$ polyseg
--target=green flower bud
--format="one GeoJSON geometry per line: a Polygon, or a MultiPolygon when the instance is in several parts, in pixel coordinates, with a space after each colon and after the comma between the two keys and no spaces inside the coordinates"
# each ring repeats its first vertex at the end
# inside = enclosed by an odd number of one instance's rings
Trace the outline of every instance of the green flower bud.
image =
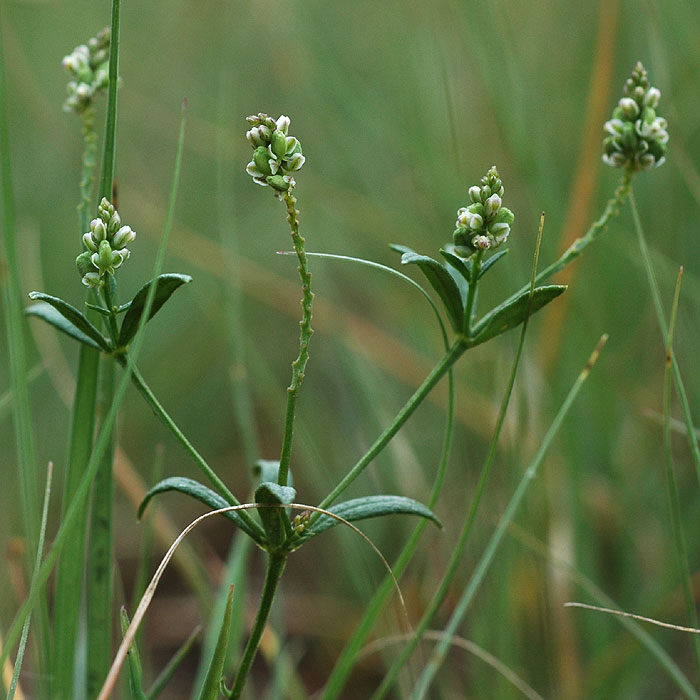
{"type": "Polygon", "coordinates": [[[272,133],[270,141],[270,148],[272,152],[277,158],[282,159],[287,153],[287,138],[282,131],[277,130],[272,133]]]}
{"type": "Polygon", "coordinates": [[[92,263],[91,258],[91,253],[88,251],[86,251],[77,256],[76,261],[76,266],[81,277],[83,277],[87,274],[91,272],[95,272],[95,267],[92,263]]]}
{"type": "Polygon", "coordinates": [[[265,179],[267,184],[277,191],[282,192],[286,191],[290,188],[290,183],[284,176],[278,175],[269,176],[265,179]]]}
{"type": "Polygon", "coordinates": [[[479,187],[475,185],[475,186],[470,187],[468,193],[472,203],[479,203],[481,200],[480,195],[481,191],[479,187]]]}
{"type": "Polygon", "coordinates": [[[625,118],[630,119],[635,119],[639,114],[639,107],[636,101],[629,97],[622,97],[619,102],[619,106],[625,118]]]}
{"type": "Polygon", "coordinates": [[[270,155],[267,147],[263,146],[258,146],[253,153],[253,161],[258,171],[264,175],[268,176],[273,174],[270,164],[270,155]]]}

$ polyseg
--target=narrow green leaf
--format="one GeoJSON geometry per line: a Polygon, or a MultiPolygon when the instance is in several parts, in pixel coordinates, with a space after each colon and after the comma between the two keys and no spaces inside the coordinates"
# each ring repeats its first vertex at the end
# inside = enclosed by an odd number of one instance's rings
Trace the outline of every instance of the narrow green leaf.
{"type": "Polygon", "coordinates": [[[401,264],[417,264],[442,301],[453,328],[457,332],[461,332],[464,315],[464,305],[459,287],[455,279],[447,268],[437,261],[429,257],[421,255],[404,246],[392,245],[392,249],[402,253],[401,264]]]}
{"type": "Polygon", "coordinates": [[[59,298],[39,292],[29,292],[29,299],[43,302],[57,311],[68,323],[60,325],[55,321],[55,314],[51,319],[44,304],[37,304],[26,309],[26,313],[36,315],[40,317],[81,342],[85,342],[84,337],[89,338],[93,343],[86,343],[108,352],[112,349],[98,329],[86,318],[84,314],[70,304],[59,298]],[[79,333],[71,332],[71,327],[79,333]]]}
{"type": "MultiPolygon", "coordinates": [[[[419,502],[407,497],[391,495],[378,495],[353,499],[336,505],[328,509],[328,511],[350,522],[370,518],[396,514],[414,515],[429,519],[441,528],[442,524],[435,514],[428,508],[419,502]]],[[[328,515],[322,514],[308,532],[308,537],[312,537],[340,523],[340,521],[328,515]]]]}
{"type": "MultiPolygon", "coordinates": [[[[135,640],[134,640],[127,653],[128,666],[129,686],[130,693],[132,700],[148,700],[143,688],[142,683],[142,668],[140,658],[135,640]]],[[[124,606],[120,611],[120,618],[122,634],[125,634],[130,622],[124,606]]]]}
{"type": "Polygon", "coordinates": [[[472,263],[470,259],[463,258],[457,255],[448,249],[440,249],[440,253],[445,259],[451,267],[458,271],[468,284],[471,280],[472,268],[472,263]]]}
{"type": "Polygon", "coordinates": [[[497,262],[501,259],[508,253],[508,249],[505,249],[494,254],[482,263],[479,273],[478,277],[481,278],[485,273],[488,270],[497,262]]]}
{"type": "MultiPolygon", "coordinates": [[[[230,505],[225,499],[211,489],[192,479],[181,477],[171,477],[161,481],[150,489],[139,506],[138,517],[142,515],[150,500],[157,494],[172,491],[180,492],[192,497],[213,509],[225,508],[230,505]]],[[[258,543],[260,538],[247,524],[235,510],[221,514],[232,521],[258,543]]]]}
{"type": "Polygon", "coordinates": [[[531,305],[529,300],[530,292],[524,292],[514,300],[505,302],[490,311],[476,324],[474,337],[471,342],[471,346],[480,344],[517,326],[523,322],[528,314],[532,315],[561,294],[566,290],[567,285],[549,285],[536,288],[533,293],[531,305]]]}
{"type": "MultiPolygon", "coordinates": [[[[122,322],[118,342],[119,347],[123,347],[131,341],[137,330],[139,322],[143,313],[145,304],[152,281],[152,279],[140,289],[130,303],[127,311],[122,322]]],[[[179,287],[192,281],[191,276],[175,273],[166,273],[158,276],[155,293],[148,319],[149,320],[157,313],[179,287]]]]}
{"type": "MultiPolygon", "coordinates": [[[[265,529],[269,544],[282,544],[286,535],[291,534],[291,527],[288,514],[284,508],[259,508],[259,515],[265,529]]],[[[286,505],[293,502],[296,492],[294,488],[287,486],[282,486],[273,482],[264,482],[256,489],[255,496],[256,503],[267,505],[286,505]]]]}
{"type": "Polygon", "coordinates": [[[218,639],[215,649],[205,680],[199,693],[198,700],[217,700],[219,695],[220,684],[227,656],[227,651],[230,628],[231,624],[232,606],[234,586],[230,585],[226,606],[218,639]]]}

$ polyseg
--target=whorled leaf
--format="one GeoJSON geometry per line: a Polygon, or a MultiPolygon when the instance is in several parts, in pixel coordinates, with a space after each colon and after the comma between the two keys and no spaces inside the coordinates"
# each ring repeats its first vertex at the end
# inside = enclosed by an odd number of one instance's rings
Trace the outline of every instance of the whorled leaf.
{"type": "MultiPolygon", "coordinates": [[[[328,511],[350,522],[371,518],[395,514],[414,515],[429,519],[442,529],[442,524],[435,514],[428,507],[417,501],[407,497],[392,495],[377,495],[353,499],[340,503],[328,508],[328,511]]],[[[305,538],[313,537],[342,522],[328,515],[322,514],[303,536],[305,538]]]]}
{"type": "Polygon", "coordinates": [[[461,332],[464,320],[464,305],[461,291],[455,279],[448,269],[439,262],[427,256],[422,255],[405,246],[395,244],[390,247],[397,252],[402,253],[401,264],[417,264],[442,301],[455,332],[461,332]]]}
{"type": "MultiPolygon", "coordinates": [[[[118,341],[119,347],[124,347],[131,341],[136,333],[145,306],[152,279],[140,289],[129,304],[121,326],[118,341]]],[[[179,287],[192,281],[189,275],[174,273],[160,274],[156,279],[157,285],[149,316],[149,320],[157,313],[179,287]]]]}
{"type": "MultiPolygon", "coordinates": [[[[291,527],[288,514],[284,508],[274,507],[261,507],[258,512],[269,541],[270,545],[281,545],[287,535],[291,534],[291,527]]],[[[289,486],[282,486],[274,482],[262,482],[255,491],[256,503],[269,506],[287,505],[293,502],[296,495],[296,490],[289,486]]]]}
{"type": "Polygon", "coordinates": [[[535,289],[530,303],[530,292],[526,291],[510,302],[505,302],[491,310],[476,324],[470,346],[478,345],[517,326],[523,322],[528,314],[532,315],[551,301],[559,296],[567,289],[567,285],[547,285],[535,289]]]}
{"type": "Polygon", "coordinates": [[[81,311],[62,299],[40,292],[33,291],[28,294],[30,299],[41,302],[27,308],[25,312],[30,315],[34,315],[38,317],[79,341],[86,344],[108,352],[112,349],[100,332],[85,316],[81,311]]]}
{"type": "MultiPolygon", "coordinates": [[[[150,489],[139,506],[138,517],[140,518],[151,499],[158,494],[170,491],[176,491],[192,497],[213,509],[225,508],[230,505],[223,497],[208,487],[192,479],[184,477],[169,477],[159,482],[150,489]]],[[[255,541],[261,545],[259,536],[245,522],[236,511],[229,511],[221,515],[232,521],[255,541]]]]}

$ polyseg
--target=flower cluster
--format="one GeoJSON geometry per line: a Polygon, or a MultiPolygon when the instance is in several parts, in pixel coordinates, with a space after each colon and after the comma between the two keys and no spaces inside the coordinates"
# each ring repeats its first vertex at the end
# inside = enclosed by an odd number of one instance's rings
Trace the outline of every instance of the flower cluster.
{"type": "Polygon", "coordinates": [[[621,98],[610,120],[605,123],[604,128],[608,135],[604,140],[603,146],[604,150],[603,159],[605,163],[614,167],[627,167],[634,171],[647,170],[660,165],[664,162],[669,137],[666,120],[655,113],[660,97],[660,90],[650,86],[647,72],[639,61],[635,67],[630,78],[626,80],[624,88],[625,97],[621,98]]]}
{"type": "Polygon", "coordinates": [[[481,178],[481,186],[475,185],[469,189],[469,196],[472,203],[467,207],[460,208],[457,213],[456,229],[453,235],[456,251],[471,255],[476,251],[496,248],[506,241],[510,232],[510,228],[514,220],[513,211],[501,205],[504,189],[496,167],[492,166],[485,176],[481,178]]]}
{"type": "Polygon", "coordinates": [[[104,197],[98,206],[98,218],[92,220],[90,224],[90,231],[84,234],[83,241],[87,250],[77,257],[76,263],[84,284],[89,287],[96,287],[100,285],[105,274],[113,275],[116,269],[130,256],[130,251],[125,247],[135,239],[136,234],[129,226],[121,225],[121,220],[116,208],[104,197]]]}
{"type": "Polygon", "coordinates": [[[282,115],[276,120],[263,113],[246,117],[251,126],[246,135],[254,150],[252,159],[245,169],[255,182],[263,186],[268,185],[279,192],[287,191],[293,182],[291,173],[300,170],[305,161],[300,142],[294,137],[288,135],[290,121],[289,117],[282,115]]]}
{"type": "Polygon", "coordinates": [[[106,27],[88,41],[87,45],[81,45],[75,48],[72,53],[64,57],[62,61],[63,68],[67,70],[72,79],[67,84],[68,96],[63,105],[64,111],[82,113],[90,106],[94,97],[100,92],[107,88],[109,80],[108,68],[109,60],[110,28],[106,27]]]}

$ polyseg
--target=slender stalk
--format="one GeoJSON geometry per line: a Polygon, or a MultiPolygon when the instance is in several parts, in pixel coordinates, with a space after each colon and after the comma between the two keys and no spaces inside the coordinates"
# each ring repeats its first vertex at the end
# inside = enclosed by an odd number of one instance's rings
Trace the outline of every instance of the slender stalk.
{"type": "MultiPolygon", "coordinates": [[[[420,642],[446,597],[466,548],[483,495],[488,477],[494,462],[501,433],[512,394],[526,335],[530,315],[528,311],[521,330],[519,342],[506,390],[502,400],[486,460],[482,468],[478,484],[471,503],[470,509],[447,567],[439,586],[415,631],[392,666],[385,680],[387,691],[391,686],[394,678],[420,642]]],[[[533,296],[544,220],[543,214],[540,225],[533,263],[530,287],[530,304],[533,296]]],[[[472,277],[476,285],[481,260],[478,265],[475,264],[472,270],[472,277]]],[[[383,692],[381,688],[377,692],[379,697],[383,697],[378,693],[383,692]]],[[[471,315],[465,318],[471,319],[471,315]]]]}
{"type": "MultiPolygon", "coordinates": [[[[659,289],[642,225],[633,191],[630,190],[629,200],[641,254],[645,268],[659,327],[665,340],[668,338],[668,330],[659,289]]],[[[697,433],[695,429],[690,405],[685,387],[676,358],[673,355],[671,359],[673,375],[681,404],[682,411],[697,477],[700,485],[700,446],[697,433]]]]}
{"type": "MultiPolygon", "coordinates": [[[[377,439],[365,454],[351,469],[339,483],[323,500],[318,507],[326,510],[338,497],[359,475],[384,448],[391,440],[443,376],[445,375],[467,348],[461,336],[453,344],[415,392],[401,409],[392,422],[377,439]]],[[[315,514],[310,520],[314,521],[319,516],[315,514]]]]}
{"type": "Polygon", "coordinates": [[[105,282],[102,288],[106,309],[110,312],[107,318],[108,330],[112,341],[115,347],[119,336],[119,331],[117,324],[116,314],[114,310],[116,307],[116,299],[114,299],[112,292],[112,280],[110,276],[106,276],[105,282]]]}
{"type": "Polygon", "coordinates": [[[92,203],[93,189],[97,150],[97,134],[95,128],[95,112],[93,106],[88,106],[82,114],[83,124],[82,128],[83,144],[82,169],[80,183],[80,202],[78,206],[80,229],[83,233],[88,230],[92,203]]]}
{"type": "MultiPolygon", "coordinates": [[[[550,277],[564,268],[575,259],[604,232],[610,222],[619,212],[620,207],[631,192],[631,178],[634,173],[626,169],[613,195],[608,201],[603,213],[590,227],[584,236],[576,239],[566,251],[554,262],[538,273],[535,282],[539,283],[550,277]]],[[[511,301],[527,291],[529,286],[525,285],[511,296],[507,301],[511,301]]]]}
{"type": "MultiPolygon", "coordinates": [[[[131,369],[131,380],[153,410],[192,458],[203,473],[210,481],[218,493],[231,505],[240,505],[240,503],[187,438],[157,399],[135,365],[122,354],[116,357],[121,365],[131,369]]],[[[238,513],[251,530],[251,534],[257,542],[263,541],[264,532],[261,526],[244,511],[238,513]]]]}
{"type": "Polygon", "coordinates": [[[474,257],[472,265],[472,270],[465,307],[463,328],[468,336],[472,336],[472,321],[475,311],[474,307],[481,268],[481,264],[484,253],[484,250],[479,250],[474,257]]]}
{"type": "Polygon", "coordinates": [[[238,700],[241,696],[251,666],[257,653],[262,635],[271,611],[278,583],[286,565],[287,553],[278,553],[268,553],[268,565],[261,599],[255,621],[231,690],[226,692],[227,697],[233,700],[238,700]]]}
{"type": "Polygon", "coordinates": [[[303,313],[300,325],[300,335],[299,354],[297,358],[292,364],[292,378],[291,383],[287,390],[287,398],[285,416],[285,424],[278,476],[278,484],[287,485],[293,438],[294,422],[298,392],[303,380],[308,359],[308,349],[311,336],[313,332],[311,325],[313,298],[313,293],[311,289],[311,276],[308,270],[307,260],[305,252],[305,241],[299,232],[299,213],[296,207],[296,200],[290,188],[282,197],[287,207],[287,220],[290,226],[293,244],[299,263],[298,271],[302,286],[303,295],[301,303],[303,313]]]}
{"type": "MultiPolygon", "coordinates": [[[[423,700],[432,681],[440,667],[450,646],[450,639],[456,632],[486,574],[507,530],[529,487],[534,479],[547,451],[597,359],[608,337],[603,335],[569,392],[556,415],[539,448],[535,457],[525,472],[485,550],[445,629],[445,636],[437,645],[415,688],[413,696],[414,700],[423,700]]],[[[372,700],[383,696],[376,693],[372,700]]]]}
{"type": "MultiPolygon", "coordinates": [[[[689,566],[688,549],[683,528],[683,522],[678,487],[673,460],[670,424],[672,374],[673,340],[682,273],[682,267],[678,276],[674,297],[667,339],[663,397],[665,470],[674,545],[677,564],[683,590],[690,623],[693,627],[698,628],[698,621],[689,566]]],[[[697,635],[692,635],[693,648],[697,667],[700,671],[700,640],[697,635]]]]}

